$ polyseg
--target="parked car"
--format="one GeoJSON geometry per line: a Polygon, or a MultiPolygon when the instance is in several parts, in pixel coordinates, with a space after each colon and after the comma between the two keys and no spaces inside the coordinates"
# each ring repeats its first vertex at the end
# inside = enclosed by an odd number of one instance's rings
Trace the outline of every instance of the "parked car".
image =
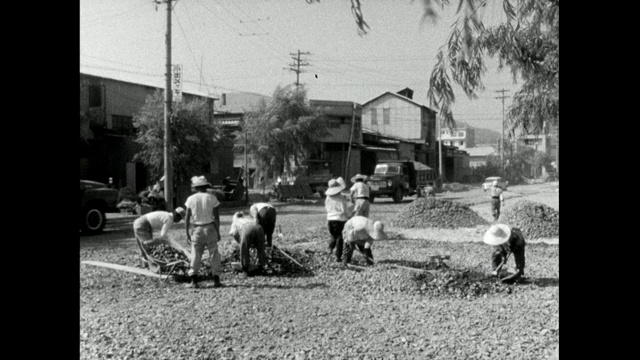
{"type": "Polygon", "coordinates": [[[119,212],[117,207],[118,193],[116,189],[109,188],[106,184],[98,182],[86,180],[80,180],[80,210],[79,214],[80,228],[83,233],[91,234],[101,232],[106,224],[106,213],[119,212]]]}
{"type": "Polygon", "coordinates": [[[505,180],[500,177],[488,177],[482,185],[483,192],[484,191],[486,191],[490,189],[494,181],[498,181],[498,186],[502,188],[503,190],[507,190],[508,185],[508,181],[505,180]]]}

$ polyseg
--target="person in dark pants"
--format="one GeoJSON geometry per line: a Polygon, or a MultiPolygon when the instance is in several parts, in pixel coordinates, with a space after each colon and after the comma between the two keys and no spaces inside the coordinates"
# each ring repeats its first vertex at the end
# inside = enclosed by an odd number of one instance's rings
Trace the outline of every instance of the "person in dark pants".
{"type": "Polygon", "coordinates": [[[254,204],[250,207],[250,214],[255,220],[257,224],[261,226],[264,232],[265,239],[267,247],[272,248],[272,237],[275,229],[276,219],[276,211],[274,207],[270,204],[262,202],[254,204]]]}
{"type": "Polygon", "coordinates": [[[258,261],[258,269],[262,272],[267,264],[267,260],[265,252],[265,237],[263,229],[260,225],[256,224],[254,219],[245,218],[241,212],[236,212],[233,217],[232,223],[229,234],[240,244],[240,257],[242,269],[246,275],[250,275],[250,247],[257,249],[258,261]]]}
{"type": "Polygon", "coordinates": [[[369,199],[370,193],[370,188],[363,182],[367,177],[366,175],[356,174],[350,181],[355,184],[350,188],[350,193],[351,201],[354,205],[354,214],[360,216],[369,217],[370,205],[369,199]]]}
{"type": "Polygon", "coordinates": [[[483,241],[488,244],[494,246],[494,251],[491,256],[492,268],[492,275],[499,276],[498,267],[506,260],[509,253],[514,255],[516,270],[515,274],[508,277],[510,281],[518,280],[524,275],[525,263],[525,239],[520,229],[503,224],[493,224],[484,235],[483,241]]]}
{"type": "Polygon", "coordinates": [[[379,221],[374,221],[363,216],[355,215],[345,223],[343,231],[344,244],[343,259],[343,266],[346,267],[351,261],[354,249],[357,248],[365,255],[367,265],[373,265],[373,260],[372,247],[374,240],[383,240],[387,238],[387,235],[384,231],[384,225],[379,221]]]}
{"type": "Polygon", "coordinates": [[[343,238],[342,234],[344,226],[347,221],[351,216],[351,211],[348,200],[340,192],[345,189],[346,185],[341,176],[337,179],[331,179],[328,183],[328,188],[325,193],[326,197],[325,202],[325,207],[327,214],[328,227],[331,238],[328,251],[329,255],[336,249],[336,259],[339,263],[342,259],[343,247],[343,238]]]}
{"type": "Polygon", "coordinates": [[[495,221],[497,221],[500,215],[500,211],[501,205],[504,206],[503,189],[498,185],[498,181],[493,181],[492,186],[490,190],[491,196],[491,211],[495,221]]]}

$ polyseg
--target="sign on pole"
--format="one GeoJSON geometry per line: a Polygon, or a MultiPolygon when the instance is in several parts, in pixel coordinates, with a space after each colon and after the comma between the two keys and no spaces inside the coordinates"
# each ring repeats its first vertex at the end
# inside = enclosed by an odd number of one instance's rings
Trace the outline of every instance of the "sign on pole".
{"type": "Polygon", "coordinates": [[[181,76],[182,72],[182,64],[176,64],[172,66],[172,84],[173,102],[182,102],[182,80],[181,76]]]}

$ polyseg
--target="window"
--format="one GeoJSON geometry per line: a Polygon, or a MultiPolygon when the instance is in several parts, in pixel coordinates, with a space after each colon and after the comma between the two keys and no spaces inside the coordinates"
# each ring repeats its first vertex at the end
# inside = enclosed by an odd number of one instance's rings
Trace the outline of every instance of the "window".
{"type": "Polygon", "coordinates": [[[133,120],[131,116],[112,115],[112,130],[116,133],[122,135],[135,135],[135,129],[133,125],[133,120]]]}
{"type": "Polygon", "coordinates": [[[101,87],[98,85],[90,85],[88,89],[89,91],[89,107],[98,107],[102,106],[102,101],[101,87]]]}
{"type": "Polygon", "coordinates": [[[466,134],[462,131],[461,131],[459,132],[458,133],[458,137],[464,137],[465,135],[466,134]]]}
{"type": "Polygon", "coordinates": [[[464,146],[464,141],[460,141],[459,144],[460,146],[464,146]]]}
{"type": "Polygon", "coordinates": [[[377,109],[371,109],[371,125],[376,125],[378,124],[377,119],[377,109]]]}
{"type": "Polygon", "coordinates": [[[383,124],[390,124],[390,108],[384,108],[383,111],[383,124]]]}

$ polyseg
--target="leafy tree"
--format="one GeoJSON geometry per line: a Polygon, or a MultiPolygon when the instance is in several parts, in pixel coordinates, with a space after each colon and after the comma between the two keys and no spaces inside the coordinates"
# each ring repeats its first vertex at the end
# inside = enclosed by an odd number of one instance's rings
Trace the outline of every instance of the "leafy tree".
{"type": "MultiPolygon", "coordinates": [[[[313,111],[310,107],[306,97],[307,93],[303,86],[297,88],[291,85],[286,87],[277,87],[268,103],[262,102],[257,111],[246,114],[244,121],[244,128],[246,135],[247,150],[254,155],[258,166],[270,177],[280,174],[286,169],[291,174],[291,164],[289,159],[293,157],[295,165],[299,166],[302,160],[318,149],[320,139],[328,134],[326,121],[322,115],[313,111]]],[[[244,151],[245,137],[244,131],[236,137],[236,147],[240,152],[244,151]]]]}
{"type": "MultiPolygon", "coordinates": [[[[174,103],[172,114],[170,119],[171,141],[170,155],[176,184],[183,184],[188,183],[193,175],[202,173],[204,165],[209,163],[219,138],[219,129],[213,125],[209,125],[208,116],[209,109],[207,103],[204,99],[196,99],[189,102],[174,103]]],[[[147,166],[153,177],[160,178],[164,173],[164,99],[162,90],[158,90],[154,94],[147,97],[145,104],[134,118],[134,125],[137,129],[137,137],[135,141],[142,145],[142,150],[134,156],[134,161],[141,161],[147,166]]]]}
{"type": "MultiPolygon", "coordinates": [[[[483,23],[481,8],[487,6],[488,0],[457,0],[456,20],[451,26],[451,32],[446,43],[441,47],[436,57],[437,61],[431,72],[428,96],[432,106],[436,107],[444,118],[446,126],[456,127],[451,108],[455,101],[452,84],[458,84],[469,98],[477,99],[477,91],[485,89],[481,80],[486,72],[485,55],[499,58],[499,68],[509,67],[515,81],[519,76],[523,84],[513,97],[513,102],[507,114],[506,123],[509,138],[513,137],[518,130],[534,135],[544,130],[545,125],[557,126],[559,122],[559,0],[494,0],[494,4],[502,3],[502,8],[506,16],[506,21],[496,26],[486,27],[483,23]]],[[[428,20],[436,21],[446,6],[452,6],[453,0],[422,0],[424,8],[423,21],[428,20]]],[[[359,34],[364,36],[369,28],[361,9],[361,0],[351,0],[351,10],[355,18],[359,34]]],[[[321,0],[305,0],[310,4],[321,0]]]]}

